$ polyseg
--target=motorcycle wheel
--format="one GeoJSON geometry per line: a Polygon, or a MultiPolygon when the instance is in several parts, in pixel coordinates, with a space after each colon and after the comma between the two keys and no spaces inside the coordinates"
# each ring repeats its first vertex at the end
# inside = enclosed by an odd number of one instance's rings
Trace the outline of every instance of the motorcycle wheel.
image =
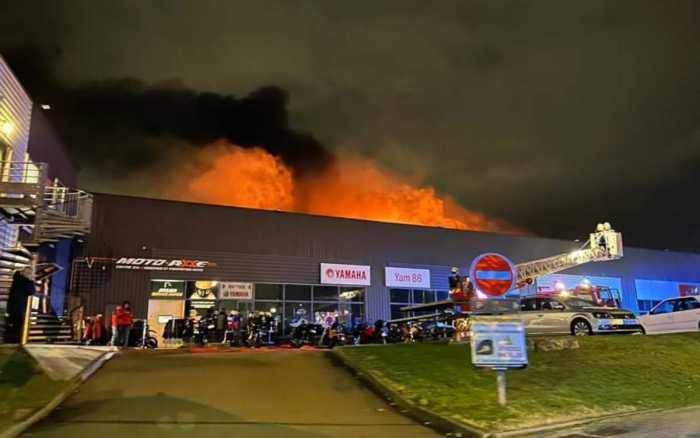
{"type": "Polygon", "coordinates": [[[148,349],[157,349],[158,345],[158,343],[157,339],[150,337],[148,337],[145,341],[145,347],[148,349]]]}

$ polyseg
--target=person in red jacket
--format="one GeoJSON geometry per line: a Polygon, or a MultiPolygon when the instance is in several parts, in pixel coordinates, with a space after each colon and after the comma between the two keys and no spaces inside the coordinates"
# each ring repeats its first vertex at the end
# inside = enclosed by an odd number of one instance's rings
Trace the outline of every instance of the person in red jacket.
{"type": "Polygon", "coordinates": [[[124,347],[128,347],[129,343],[129,334],[133,321],[133,315],[129,301],[125,301],[122,305],[120,310],[116,312],[117,331],[118,335],[116,345],[124,347]]]}
{"type": "Polygon", "coordinates": [[[98,345],[104,345],[105,341],[104,324],[104,319],[102,314],[98,314],[95,318],[93,325],[93,332],[92,343],[98,345]]]}
{"type": "Polygon", "coordinates": [[[117,305],[112,312],[111,317],[111,322],[110,326],[111,332],[111,338],[109,344],[111,346],[116,346],[118,339],[118,331],[117,316],[120,311],[121,313],[121,306],[117,305]]]}

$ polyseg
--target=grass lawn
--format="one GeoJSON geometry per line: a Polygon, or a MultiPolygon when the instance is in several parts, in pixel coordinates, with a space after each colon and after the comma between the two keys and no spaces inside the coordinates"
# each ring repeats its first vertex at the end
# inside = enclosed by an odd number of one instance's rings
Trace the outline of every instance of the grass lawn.
{"type": "Polygon", "coordinates": [[[581,417],[654,408],[669,408],[700,404],[700,333],[677,335],[651,336],[603,336],[579,338],[581,349],[546,352],[529,352],[530,366],[524,370],[507,371],[508,407],[498,407],[496,396],[496,374],[490,370],[473,368],[472,364],[468,345],[426,344],[406,344],[341,348],[336,351],[357,368],[377,378],[413,403],[427,408],[438,414],[494,431],[500,431],[581,417]]]}
{"type": "Polygon", "coordinates": [[[0,347],[0,433],[16,421],[21,421],[46,404],[64,388],[67,383],[52,380],[43,372],[29,355],[19,348],[0,347]]]}

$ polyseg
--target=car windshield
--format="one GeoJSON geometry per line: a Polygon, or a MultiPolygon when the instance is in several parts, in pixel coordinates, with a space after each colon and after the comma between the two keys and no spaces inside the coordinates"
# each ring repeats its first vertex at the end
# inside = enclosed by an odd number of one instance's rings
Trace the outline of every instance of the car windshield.
{"type": "Polygon", "coordinates": [[[597,307],[597,306],[594,302],[579,298],[569,298],[564,301],[567,306],[570,307],[576,308],[593,307],[597,307]]]}

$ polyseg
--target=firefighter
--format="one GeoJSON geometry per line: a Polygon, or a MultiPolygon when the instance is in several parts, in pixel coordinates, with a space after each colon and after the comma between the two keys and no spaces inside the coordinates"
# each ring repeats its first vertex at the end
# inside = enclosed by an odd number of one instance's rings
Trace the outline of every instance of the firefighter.
{"type": "Polygon", "coordinates": [[[451,267],[451,274],[448,279],[449,283],[449,293],[450,297],[453,301],[458,302],[464,301],[465,298],[464,293],[464,279],[469,278],[461,276],[457,267],[451,267]]]}
{"type": "Polygon", "coordinates": [[[459,269],[456,267],[452,267],[451,270],[451,274],[448,279],[449,283],[449,289],[451,293],[454,290],[458,290],[461,286],[461,277],[459,273],[459,269]]]}

